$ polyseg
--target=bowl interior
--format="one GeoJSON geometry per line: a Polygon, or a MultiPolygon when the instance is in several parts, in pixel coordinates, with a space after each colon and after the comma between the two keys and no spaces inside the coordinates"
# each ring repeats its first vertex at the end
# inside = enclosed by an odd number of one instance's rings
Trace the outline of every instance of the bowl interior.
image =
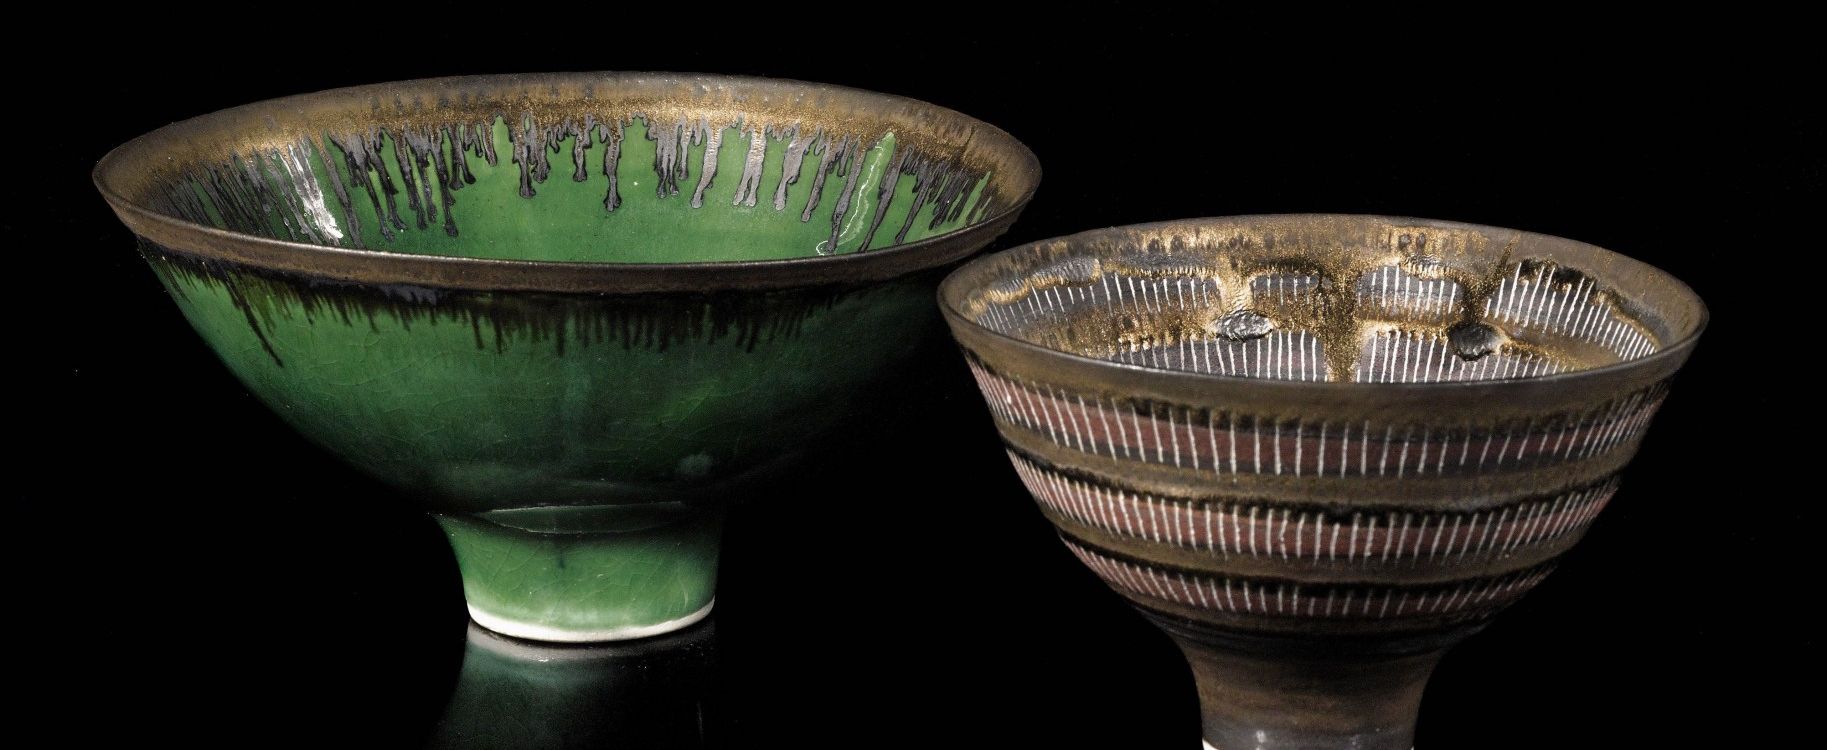
{"type": "Polygon", "coordinates": [[[1537,234],[1450,223],[1354,216],[1267,216],[1182,222],[1095,231],[1023,247],[972,264],[948,281],[944,296],[953,310],[983,327],[1043,347],[1113,362],[1217,375],[1304,381],[1391,383],[1486,380],[1533,377],[1584,370],[1648,356],[1696,333],[1705,313],[1686,286],[1652,267],[1589,245],[1537,234]]]}
{"type": "Polygon", "coordinates": [[[788,81],[660,75],[577,74],[421,81],[337,90],[238,107],[169,126],[124,147],[97,174],[126,200],[174,218],[245,234],[326,246],[429,255],[516,260],[657,263],[791,259],[888,248],[966,227],[1016,203],[1033,188],[1025,153],[1003,132],[955,112],[904,98],[788,81]]]}

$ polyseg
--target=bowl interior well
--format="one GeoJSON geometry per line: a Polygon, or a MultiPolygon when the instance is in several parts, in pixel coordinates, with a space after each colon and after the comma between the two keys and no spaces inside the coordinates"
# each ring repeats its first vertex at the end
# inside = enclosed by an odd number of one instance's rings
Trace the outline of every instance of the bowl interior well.
{"type": "Polygon", "coordinates": [[[1685,287],[1657,269],[1598,248],[1554,237],[1485,227],[1378,217],[1273,216],[1173,223],[1097,231],[1025,247],[974,265],[947,284],[947,303],[980,326],[1044,347],[1120,363],[1217,375],[1290,380],[1376,383],[1464,381],[1532,377],[1585,370],[1650,355],[1695,333],[1704,314],[1685,287]]]}

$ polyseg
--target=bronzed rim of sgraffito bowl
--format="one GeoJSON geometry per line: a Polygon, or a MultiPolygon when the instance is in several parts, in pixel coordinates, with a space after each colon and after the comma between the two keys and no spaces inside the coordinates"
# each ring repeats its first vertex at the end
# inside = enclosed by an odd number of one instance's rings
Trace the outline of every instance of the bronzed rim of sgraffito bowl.
{"type": "Polygon", "coordinates": [[[1708,323],[1708,311],[1694,290],[1666,271],[1604,248],[1555,236],[1476,224],[1390,216],[1339,214],[1269,214],[1191,219],[1112,227],[1029,243],[974,259],[954,270],[939,286],[940,307],[963,348],[1000,369],[1028,376],[1044,375],[1057,382],[1069,381],[1115,393],[1138,396],[1164,396],[1203,401],[1212,398],[1261,398],[1282,403],[1397,409],[1427,404],[1443,408],[1467,407],[1488,410],[1494,397],[1514,401],[1538,395],[1558,398],[1591,390],[1644,385],[1669,377],[1682,365],[1708,323]],[[1212,230],[1268,225],[1342,223],[1396,227],[1424,227],[1495,234],[1593,259],[1627,271],[1643,283],[1621,291],[1639,298],[1655,298],[1649,308],[1668,312],[1671,307],[1684,307],[1665,319],[1692,321],[1670,343],[1647,355],[1592,368],[1539,376],[1489,380],[1401,383],[1284,380],[1164,369],[1105,360],[1043,346],[993,330],[969,318],[959,307],[968,296],[995,280],[1001,263],[1024,254],[1040,254],[1048,248],[1080,246],[1138,233],[1195,229],[1212,230]],[[1365,407],[1367,400],[1385,396],[1386,405],[1365,407]]]}
{"type": "Polygon", "coordinates": [[[175,252],[269,271],[358,284],[419,286],[461,290],[588,293],[701,292],[780,289],[877,282],[962,260],[1007,229],[1032,197],[1041,178],[1038,160],[1024,144],[995,126],[955,111],[914,99],[839,86],[770,78],[692,74],[603,72],[448,77],[356,86],[268,100],[223,110],[162,127],[113,149],[99,161],[92,173],[94,184],[133,233],[175,252]],[[927,238],[877,250],[795,259],[649,264],[503,260],[410,254],[341,248],[281,240],[206,226],[160,213],[136,198],[136,177],[200,134],[219,134],[283,113],[300,118],[332,107],[355,113],[380,108],[383,101],[417,101],[439,92],[555,89],[560,86],[590,87],[597,95],[616,86],[739,87],[743,96],[768,93],[815,95],[867,111],[915,112],[970,131],[968,147],[1012,167],[1008,173],[991,177],[993,184],[1006,184],[1009,196],[976,223],[927,238]]]}

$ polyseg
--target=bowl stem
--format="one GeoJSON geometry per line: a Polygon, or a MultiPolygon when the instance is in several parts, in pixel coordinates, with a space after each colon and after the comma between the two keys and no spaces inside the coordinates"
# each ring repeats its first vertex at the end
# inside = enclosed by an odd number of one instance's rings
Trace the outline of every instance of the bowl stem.
{"type": "Polygon", "coordinates": [[[1441,649],[1404,653],[1350,652],[1310,653],[1216,643],[1175,634],[1175,640],[1191,664],[1199,691],[1205,747],[1220,750],[1410,750],[1414,745],[1414,728],[1426,682],[1445,650],[1441,649]]]}

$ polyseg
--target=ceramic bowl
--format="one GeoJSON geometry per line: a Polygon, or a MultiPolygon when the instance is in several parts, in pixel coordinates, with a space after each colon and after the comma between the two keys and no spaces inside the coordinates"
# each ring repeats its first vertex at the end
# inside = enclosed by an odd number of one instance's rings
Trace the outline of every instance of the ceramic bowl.
{"type": "Polygon", "coordinates": [[[1687,286],[1647,264],[1579,242],[1520,231],[1418,219],[1297,215],[1206,219],[1107,229],[1026,245],[968,263],[942,284],[941,302],[1018,473],[1073,555],[1177,639],[1198,677],[1207,745],[1218,748],[1409,748],[1422,687],[1441,653],[1540,582],[1612,498],[1622,473],[1707,320],[1704,306],[1687,286]]]}
{"type": "MultiPolygon", "coordinates": [[[[261,102],[170,125],[118,147],[96,166],[94,179],[189,322],[250,391],[311,440],[425,503],[455,545],[473,618],[503,634],[557,641],[614,640],[662,633],[701,618],[712,605],[722,504],[835,437],[883,375],[903,366],[928,326],[933,286],[944,268],[980,249],[1013,223],[1040,179],[1034,155],[1006,133],[968,116],[905,98],[810,83],[712,76],[600,73],[452,78],[364,86],[261,102]]],[[[358,520],[366,497],[322,509],[358,520]]]]}

